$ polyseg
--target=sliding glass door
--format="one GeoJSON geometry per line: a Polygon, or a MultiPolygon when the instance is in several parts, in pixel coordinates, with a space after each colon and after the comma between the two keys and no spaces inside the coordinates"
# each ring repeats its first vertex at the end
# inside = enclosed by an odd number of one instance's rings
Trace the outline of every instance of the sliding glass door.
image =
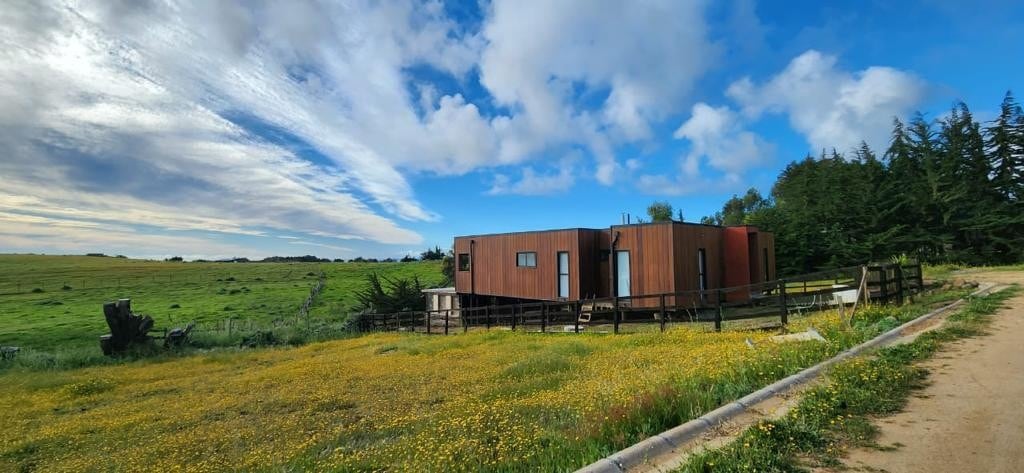
{"type": "Polygon", "coordinates": [[[631,295],[630,282],[630,262],[629,251],[621,250],[623,251],[616,251],[615,254],[617,288],[616,295],[619,297],[627,297],[631,295]]]}

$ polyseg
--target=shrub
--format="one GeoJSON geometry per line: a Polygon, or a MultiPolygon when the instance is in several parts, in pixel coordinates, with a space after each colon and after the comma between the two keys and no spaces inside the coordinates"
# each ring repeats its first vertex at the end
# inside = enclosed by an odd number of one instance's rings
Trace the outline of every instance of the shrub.
{"type": "Polygon", "coordinates": [[[32,293],[42,293],[45,291],[41,288],[37,287],[31,290],[32,293]]]}

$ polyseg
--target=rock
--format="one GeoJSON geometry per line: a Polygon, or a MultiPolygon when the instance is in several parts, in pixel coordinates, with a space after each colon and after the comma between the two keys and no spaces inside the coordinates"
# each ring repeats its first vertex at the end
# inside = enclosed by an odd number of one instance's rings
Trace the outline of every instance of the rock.
{"type": "Polygon", "coordinates": [[[801,341],[818,341],[823,342],[827,340],[819,334],[814,328],[810,328],[806,331],[797,333],[782,335],[778,335],[770,337],[770,340],[777,343],[801,341]]]}

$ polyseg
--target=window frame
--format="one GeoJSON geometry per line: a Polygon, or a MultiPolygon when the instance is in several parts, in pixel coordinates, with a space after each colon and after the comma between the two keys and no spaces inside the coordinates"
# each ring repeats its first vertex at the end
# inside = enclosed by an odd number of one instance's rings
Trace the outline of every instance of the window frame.
{"type": "Polygon", "coordinates": [[[621,298],[627,298],[632,297],[632,286],[631,282],[632,266],[630,250],[615,250],[613,256],[615,259],[615,296],[621,298]],[[620,255],[625,255],[626,269],[625,273],[626,279],[622,279],[622,268],[620,255]],[[624,295],[622,293],[624,287],[628,294],[624,295]]]}
{"type": "Polygon", "coordinates": [[[571,292],[570,268],[571,260],[570,252],[566,251],[556,251],[556,277],[557,283],[556,287],[557,295],[560,299],[569,299],[571,292]],[[565,255],[565,261],[564,272],[563,274],[562,259],[562,255],[565,255]],[[563,275],[565,278],[565,283],[563,288],[562,279],[563,275]],[[562,294],[564,288],[564,297],[562,294]]]}
{"type": "Polygon", "coordinates": [[[516,251],[516,268],[526,268],[535,269],[537,266],[537,255],[536,251],[516,251]],[[532,266],[530,263],[530,258],[532,255],[532,266]],[[523,260],[523,264],[520,264],[521,257],[523,260]]]}
{"type": "Polygon", "coordinates": [[[472,261],[469,253],[458,253],[456,262],[457,270],[461,272],[470,271],[472,267],[472,261]],[[465,264],[462,263],[465,261],[465,264]]]}
{"type": "Polygon", "coordinates": [[[706,292],[708,289],[707,267],[706,248],[698,248],[697,255],[697,266],[698,288],[702,299],[706,297],[706,292]]]}

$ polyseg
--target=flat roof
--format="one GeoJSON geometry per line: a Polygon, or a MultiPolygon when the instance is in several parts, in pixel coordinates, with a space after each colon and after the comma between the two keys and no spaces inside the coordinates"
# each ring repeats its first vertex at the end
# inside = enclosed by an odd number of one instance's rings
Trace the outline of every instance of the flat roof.
{"type": "Polygon", "coordinates": [[[441,288],[430,288],[421,290],[422,293],[436,293],[447,294],[449,293],[454,294],[456,291],[455,287],[445,287],[441,288]]]}
{"type": "Polygon", "coordinates": [[[572,228],[551,229],[543,230],[532,230],[508,232],[504,232],[485,234],[463,235],[458,235],[453,238],[466,238],[483,237],[520,234],[539,233],[564,232],[565,231],[602,231],[607,229],[597,228],[570,227],[572,228]]]}
{"type": "Polygon", "coordinates": [[[596,228],[574,227],[557,229],[537,230],[531,230],[508,232],[502,232],[486,234],[460,235],[455,236],[454,239],[463,238],[471,238],[534,233],[545,233],[571,231],[603,231],[618,227],[628,227],[650,225],[657,225],[672,224],[721,228],[738,228],[740,227],[753,228],[758,232],[762,232],[757,226],[753,225],[730,225],[726,226],[693,222],[680,222],[675,220],[666,222],[646,222],[640,223],[618,224],[611,225],[607,228],[596,228]]]}

